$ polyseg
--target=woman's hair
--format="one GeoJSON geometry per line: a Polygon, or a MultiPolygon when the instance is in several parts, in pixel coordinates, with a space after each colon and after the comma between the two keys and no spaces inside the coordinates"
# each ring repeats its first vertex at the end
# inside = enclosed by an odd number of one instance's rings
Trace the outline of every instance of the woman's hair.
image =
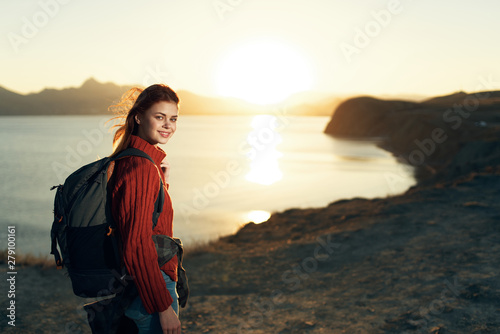
{"type": "Polygon", "coordinates": [[[107,108],[118,116],[111,118],[119,123],[111,127],[117,129],[113,139],[113,152],[111,156],[114,156],[128,147],[131,139],[131,135],[137,134],[138,128],[135,118],[135,115],[142,114],[156,103],[163,101],[168,102],[172,102],[179,106],[179,97],[169,86],[161,84],[154,84],[145,89],[137,88],[133,88],[126,92],[118,103],[107,108]]]}

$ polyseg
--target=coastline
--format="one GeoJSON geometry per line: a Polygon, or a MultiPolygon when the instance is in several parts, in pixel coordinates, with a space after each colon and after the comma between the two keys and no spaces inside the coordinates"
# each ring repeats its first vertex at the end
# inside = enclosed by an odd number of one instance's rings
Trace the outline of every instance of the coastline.
{"type": "Polygon", "coordinates": [[[293,209],[273,215],[269,221],[261,225],[248,224],[236,234],[225,238],[213,245],[214,251],[186,260],[187,270],[202,274],[203,279],[192,278],[193,291],[204,291],[194,297],[183,323],[190,332],[201,332],[208,328],[214,333],[270,333],[486,333],[499,329],[500,285],[497,279],[500,249],[497,222],[499,217],[500,168],[487,172],[470,174],[452,182],[429,186],[414,187],[402,195],[373,200],[357,199],[337,201],[322,209],[299,210],[293,209]],[[219,267],[231,269],[227,272],[214,273],[219,267]]]}
{"type": "MultiPolygon", "coordinates": [[[[268,221],[261,224],[247,223],[236,233],[186,251],[184,266],[188,273],[191,295],[187,308],[180,311],[183,333],[355,333],[433,333],[493,333],[500,330],[500,283],[497,276],[500,263],[500,202],[500,152],[497,135],[499,128],[494,122],[486,128],[479,128],[472,123],[478,120],[472,119],[462,125],[462,133],[441,144],[435,154],[427,156],[417,175],[420,182],[402,194],[383,198],[339,200],[321,208],[291,209],[273,214],[268,221]]],[[[19,266],[16,287],[16,327],[9,326],[5,315],[0,321],[2,333],[91,333],[81,308],[84,301],[72,294],[70,279],[54,267],[35,264],[19,266]]],[[[413,138],[424,138],[428,131],[426,126],[421,133],[398,131],[382,147],[403,159],[411,154],[413,138]]],[[[1,294],[0,305],[8,305],[7,294],[1,294]]],[[[2,280],[1,291],[7,291],[6,280],[2,280]]],[[[5,261],[0,270],[7,273],[5,261]]]]}
{"type": "MultiPolygon", "coordinates": [[[[252,117],[244,116],[226,117],[185,116],[182,121],[183,131],[176,134],[177,138],[165,146],[172,166],[172,184],[170,189],[175,211],[175,233],[188,245],[215,239],[225,235],[234,233],[244,224],[253,219],[247,215],[253,210],[272,212],[301,207],[322,207],[334,200],[356,196],[367,196],[371,198],[399,193],[407,189],[414,182],[410,173],[401,174],[406,180],[390,188],[384,177],[385,172],[398,172],[404,169],[386,152],[372,145],[367,151],[360,149],[364,144],[339,143],[321,132],[328,119],[324,117],[288,117],[289,125],[281,131],[283,142],[275,148],[284,156],[278,158],[278,166],[283,176],[281,180],[269,186],[249,182],[245,177],[255,166],[246,154],[252,153],[254,148],[248,143],[246,133],[250,133],[252,117]],[[342,155],[358,157],[362,159],[336,159],[332,146],[342,155]],[[382,159],[364,160],[364,152],[369,157],[381,155],[382,159]],[[301,145],[293,145],[296,136],[300,136],[301,145]],[[216,135],[227,131],[227,137],[216,135]],[[356,182],[361,176],[366,182],[356,182]],[[339,180],[348,186],[339,186],[339,180]],[[297,196],[293,194],[301,193],[305,196],[297,196]],[[370,187],[367,182],[374,182],[370,187]]],[[[48,190],[54,185],[61,184],[69,173],[92,161],[109,154],[112,140],[108,125],[104,126],[105,118],[98,116],[55,116],[51,118],[17,116],[25,118],[2,123],[2,137],[6,143],[15,138],[16,145],[4,145],[3,152],[5,171],[2,176],[4,190],[0,207],[4,217],[0,221],[1,231],[5,232],[8,225],[18,225],[18,252],[43,256],[48,255],[47,237],[51,228],[54,193],[48,190]],[[26,155],[29,151],[30,158],[26,168],[17,169],[19,160],[27,163],[26,155]],[[25,210],[22,203],[23,198],[30,198],[29,208],[25,210]],[[93,151],[87,150],[92,145],[93,151]]]]}

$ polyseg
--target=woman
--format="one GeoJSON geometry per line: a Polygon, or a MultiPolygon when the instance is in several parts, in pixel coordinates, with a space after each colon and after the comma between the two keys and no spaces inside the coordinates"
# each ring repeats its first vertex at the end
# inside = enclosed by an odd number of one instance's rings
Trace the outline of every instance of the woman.
{"type": "Polygon", "coordinates": [[[178,315],[178,306],[176,290],[177,270],[177,257],[173,258],[160,268],[158,264],[156,250],[152,238],[152,234],[173,235],[173,212],[171,200],[168,194],[169,180],[169,163],[165,160],[166,154],[158,145],[167,143],[176,130],[179,98],[169,86],[156,84],[143,90],[134,89],[124,96],[121,103],[113,107],[122,107],[131,101],[137,93],[140,93],[125,117],[125,123],[117,129],[114,139],[114,156],[130,146],[142,150],[154,160],[155,164],[143,157],[129,157],[118,160],[113,170],[112,213],[120,233],[124,263],[129,275],[133,277],[139,294],[124,314],[133,320],[141,333],[155,333],[178,334],[181,327],[178,315]],[[154,205],[160,189],[160,176],[164,182],[165,202],[156,227],[152,229],[152,216],[154,205]]]}

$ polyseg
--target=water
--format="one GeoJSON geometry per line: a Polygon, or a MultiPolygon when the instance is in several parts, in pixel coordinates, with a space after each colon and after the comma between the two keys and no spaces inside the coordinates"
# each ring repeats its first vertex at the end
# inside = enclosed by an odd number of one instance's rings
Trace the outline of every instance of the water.
{"type": "MultiPolygon", "coordinates": [[[[328,121],[328,117],[220,116],[183,116],[179,120],[177,132],[168,144],[162,147],[167,153],[171,168],[170,193],[174,203],[174,233],[188,244],[195,241],[204,241],[232,233],[249,221],[260,222],[272,212],[295,207],[320,207],[339,199],[357,197],[374,198],[402,192],[415,183],[410,170],[398,164],[390,154],[376,147],[374,143],[337,140],[321,133],[328,121]]],[[[53,192],[49,191],[49,187],[63,182],[64,178],[79,167],[111,152],[112,133],[108,132],[110,124],[104,124],[108,117],[102,116],[24,116],[22,117],[1,117],[0,132],[1,173],[0,178],[0,244],[5,248],[7,237],[7,226],[16,226],[17,253],[46,254],[50,252],[49,232],[52,221],[53,192]]]]}

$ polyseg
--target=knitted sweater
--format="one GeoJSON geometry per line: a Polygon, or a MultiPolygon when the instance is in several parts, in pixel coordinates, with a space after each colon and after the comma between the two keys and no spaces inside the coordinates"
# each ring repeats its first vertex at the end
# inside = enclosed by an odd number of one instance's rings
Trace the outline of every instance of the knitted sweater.
{"type": "Polygon", "coordinates": [[[165,181],[159,165],[167,154],[161,149],[136,136],[132,136],[130,146],[141,150],[148,154],[156,163],[156,167],[147,159],[140,157],[128,157],[117,161],[114,171],[115,182],[112,193],[112,213],[118,227],[123,245],[123,256],[125,265],[129,275],[133,276],[141,299],[147,312],[151,313],[164,311],[172,304],[173,300],[168,291],[160,269],[176,281],[177,277],[177,256],[172,259],[160,268],[157,261],[157,254],[152,237],[153,233],[173,236],[173,212],[171,200],[168,191],[168,185],[165,186],[165,202],[156,227],[152,229],[152,217],[154,210],[154,206],[160,187],[159,174],[165,181]]]}

